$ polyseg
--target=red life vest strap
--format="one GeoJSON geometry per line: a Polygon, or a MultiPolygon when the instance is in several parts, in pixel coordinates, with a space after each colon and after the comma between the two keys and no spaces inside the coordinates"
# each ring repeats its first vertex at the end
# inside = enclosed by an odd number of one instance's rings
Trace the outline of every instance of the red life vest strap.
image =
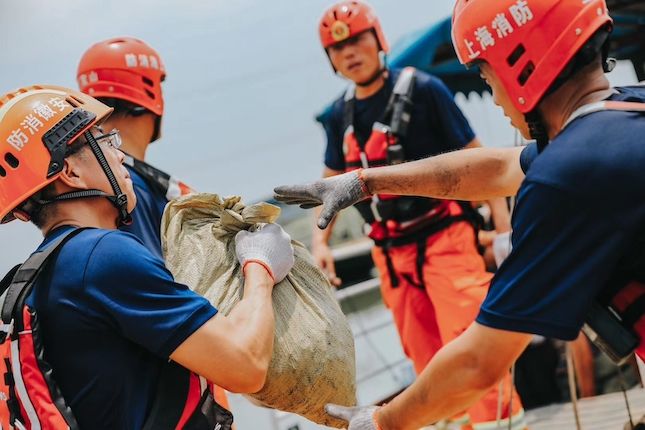
{"type": "Polygon", "coordinates": [[[27,427],[64,428],[75,430],[79,428],[75,418],[52,377],[51,371],[47,372],[41,370],[51,368],[44,361],[42,343],[39,339],[38,322],[35,313],[26,307],[25,302],[39,276],[48,270],[65,243],[85,229],[79,228],[67,232],[43,250],[32,254],[18,269],[14,268],[1,313],[3,328],[0,339],[0,350],[2,354],[2,365],[7,365],[0,384],[5,384],[8,398],[4,405],[0,404],[0,416],[9,415],[0,419],[8,419],[10,428],[17,427],[18,422],[27,427]],[[28,335],[22,337],[23,332],[28,335]],[[14,372],[17,367],[20,371],[14,372]]]}
{"type": "MultiPolygon", "coordinates": [[[[44,358],[44,351],[37,313],[27,306],[25,302],[37,280],[47,272],[64,244],[85,229],[77,228],[66,233],[44,249],[31,255],[25,263],[12,269],[0,283],[0,288],[8,291],[1,311],[2,324],[0,328],[0,391],[8,398],[0,400],[0,428],[19,428],[20,423],[26,428],[33,428],[78,430],[79,426],[52,376],[51,368],[44,358]]],[[[230,430],[233,422],[233,415],[214,401],[211,390],[194,374],[172,361],[162,367],[157,393],[143,429],[150,430],[182,429],[187,430],[230,430]]]]}

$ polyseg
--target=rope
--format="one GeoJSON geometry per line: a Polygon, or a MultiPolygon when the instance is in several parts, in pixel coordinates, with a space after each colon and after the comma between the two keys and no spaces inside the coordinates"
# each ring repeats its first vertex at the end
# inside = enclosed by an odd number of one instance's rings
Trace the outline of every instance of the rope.
{"type": "Polygon", "coordinates": [[[576,388],[575,372],[573,360],[573,356],[570,345],[568,342],[565,347],[566,351],[566,356],[567,366],[568,380],[570,393],[576,425],[577,430],[582,430],[580,419],[578,407],[578,402],[576,388]]]}
{"type": "Polygon", "coordinates": [[[626,385],[621,367],[617,365],[618,374],[621,387],[621,391],[622,391],[627,411],[631,430],[634,430],[634,423],[629,402],[626,391],[626,385]]]}
{"type": "Polygon", "coordinates": [[[510,371],[511,373],[511,381],[510,394],[508,412],[508,430],[512,430],[513,410],[513,392],[515,372],[515,365],[513,364],[510,371]]]}

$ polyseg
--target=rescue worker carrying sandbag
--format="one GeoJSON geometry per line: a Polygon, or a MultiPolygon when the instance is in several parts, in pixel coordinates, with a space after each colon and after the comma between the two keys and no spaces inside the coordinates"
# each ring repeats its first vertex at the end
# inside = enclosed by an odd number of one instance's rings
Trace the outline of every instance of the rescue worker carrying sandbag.
{"type": "Polygon", "coordinates": [[[634,353],[645,359],[645,200],[645,183],[642,167],[645,163],[645,90],[644,86],[612,88],[603,73],[613,68],[613,61],[607,58],[611,20],[604,0],[507,0],[496,3],[485,0],[458,0],[453,17],[453,42],[461,62],[479,68],[492,90],[495,101],[523,136],[537,141],[523,148],[495,149],[482,148],[448,154],[402,166],[368,169],[302,186],[278,187],[277,194],[308,206],[322,203],[325,207],[319,223],[324,226],[337,211],[376,193],[395,193],[469,199],[513,194],[519,189],[513,224],[513,250],[497,273],[475,323],[434,357],[416,382],[384,408],[347,408],[329,407],[330,412],[349,421],[349,430],[415,429],[441,419],[477,401],[507,373],[508,369],[536,334],[571,341],[582,331],[616,362],[624,361],[634,353]]]}
{"type": "Polygon", "coordinates": [[[9,288],[2,312],[0,344],[0,423],[4,429],[41,428],[45,430],[74,429],[230,429],[232,416],[214,402],[205,380],[236,392],[255,392],[263,387],[273,347],[274,323],[271,293],[274,285],[287,276],[295,259],[289,236],[278,225],[268,224],[254,233],[244,232],[236,239],[236,251],[244,277],[244,296],[227,316],[220,315],[208,301],[175,281],[162,260],[154,256],[137,238],[116,228],[129,222],[137,199],[119,147],[121,137],[100,128],[113,109],[86,95],[66,88],[39,85],[19,89],[0,97],[0,217],[4,223],[16,218],[33,221],[46,238],[22,267],[13,270],[1,283],[9,288]]]}
{"type": "MultiPolygon", "coordinates": [[[[324,273],[318,268],[304,245],[293,241],[295,262],[288,276],[275,287],[272,294],[276,328],[274,346],[265,384],[260,391],[245,396],[255,404],[301,415],[316,423],[336,428],[344,427],[344,422],[327,414],[324,408],[328,402],[351,406],[356,405],[356,373],[354,339],[348,322],[324,273]]],[[[162,243],[167,266],[177,280],[188,285],[211,302],[225,316],[241,298],[244,287],[236,262],[234,242],[240,230],[253,230],[262,224],[274,222],[280,216],[280,208],[263,202],[245,206],[240,197],[222,198],[216,195],[201,193],[175,199],[168,204],[162,219],[162,243]]]]}
{"type": "MultiPolygon", "coordinates": [[[[135,234],[156,257],[163,258],[161,249],[160,226],[164,209],[169,200],[193,191],[189,186],[167,173],[145,162],[148,147],[159,139],[162,133],[162,121],[165,107],[162,84],[166,78],[165,64],[158,52],[145,42],[134,37],[115,37],[94,44],[83,54],[77,69],[77,82],[81,91],[96,98],[115,110],[103,124],[104,129],[119,131],[122,141],[121,151],[125,153],[125,165],[129,172],[137,199],[137,204],[132,214],[132,223],[123,226],[119,229],[135,234]]],[[[223,389],[215,387],[215,396],[219,404],[230,410],[229,402],[223,389]]]]}
{"type": "MultiPolygon", "coordinates": [[[[333,69],[352,83],[345,95],[334,102],[331,114],[323,120],[327,141],[323,176],[327,177],[362,168],[400,163],[466,147],[479,147],[479,142],[446,86],[437,78],[411,68],[391,70],[386,67],[385,56],[389,47],[377,16],[368,4],[355,1],[341,1],[324,12],[319,25],[320,40],[333,69]]],[[[400,197],[380,193],[355,205],[371,229],[369,235],[375,242],[372,255],[380,276],[383,300],[392,312],[404,351],[413,362],[419,374],[431,358],[441,347],[463,332],[474,319],[487,291],[491,277],[477,249],[476,215],[470,205],[452,200],[400,197]]],[[[499,390],[495,390],[460,419],[465,424],[485,424],[498,419],[499,390]]],[[[312,252],[321,267],[327,271],[331,280],[337,284],[332,254],[327,243],[332,229],[322,230],[314,227],[312,252]]],[[[508,377],[502,388],[503,419],[515,414],[515,422],[520,422],[521,405],[508,377]],[[515,398],[513,412],[509,414],[510,397],[515,398]]],[[[502,198],[491,202],[496,226],[502,231],[509,229],[508,211],[502,198]]]]}

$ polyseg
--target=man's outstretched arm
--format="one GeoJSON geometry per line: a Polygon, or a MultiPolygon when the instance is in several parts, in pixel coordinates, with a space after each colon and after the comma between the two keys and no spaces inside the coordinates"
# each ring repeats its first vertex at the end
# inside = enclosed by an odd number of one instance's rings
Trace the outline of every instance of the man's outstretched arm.
{"type": "Polygon", "coordinates": [[[493,387],[508,372],[515,361],[530,342],[532,335],[524,333],[506,331],[490,328],[474,322],[463,334],[440,350],[427,366],[416,381],[390,403],[378,411],[378,421],[384,430],[405,429],[416,429],[449,417],[468,408],[493,387]]]}
{"type": "Polygon", "coordinates": [[[498,330],[481,325],[475,322],[460,336],[443,347],[432,359],[414,383],[384,407],[367,406],[350,408],[337,405],[327,405],[326,410],[332,415],[349,422],[348,430],[414,430],[452,416],[468,408],[486,393],[503,377],[531,340],[531,334],[498,330]]]}
{"type": "Polygon", "coordinates": [[[474,201],[515,195],[524,177],[519,160],[523,147],[503,148],[486,148],[480,147],[451,152],[424,159],[398,165],[363,170],[362,176],[369,191],[374,194],[383,193],[424,196],[429,197],[474,201]]]}
{"type": "Polygon", "coordinates": [[[306,208],[323,205],[317,227],[325,229],[337,212],[354,204],[374,194],[393,194],[476,201],[515,195],[524,177],[520,162],[520,157],[523,147],[512,148],[472,148],[443,154],[425,159],[397,165],[359,170],[301,185],[281,186],[275,189],[275,199],[290,204],[296,204],[306,208]]]}

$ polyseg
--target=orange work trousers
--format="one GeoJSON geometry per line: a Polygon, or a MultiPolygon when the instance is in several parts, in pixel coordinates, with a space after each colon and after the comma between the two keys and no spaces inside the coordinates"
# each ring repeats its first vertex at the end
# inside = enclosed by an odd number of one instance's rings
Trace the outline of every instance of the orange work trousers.
{"type": "MultiPolygon", "coordinates": [[[[390,248],[387,252],[399,282],[397,287],[392,287],[387,264],[387,258],[383,248],[375,247],[372,253],[373,259],[380,275],[382,296],[386,305],[392,312],[404,351],[414,364],[417,375],[421,372],[433,356],[441,347],[461,334],[475,319],[487,293],[493,274],[486,272],[484,261],[476,249],[475,232],[469,223],[460,220],[426,239],[425,258],[423,265],[423,286],[419,278],[417,261],[418,245],[414,243],[390,248]]],[[[497,388],[493,389],[467,411],[472,428],[484,428],[498,419],[498,403],[501,388],[501,418],[508,418],[512,395],[512,422],[522,421],[519,417],[523,412],[520,400],[514,388],[509,374],[497,388]]]]}

